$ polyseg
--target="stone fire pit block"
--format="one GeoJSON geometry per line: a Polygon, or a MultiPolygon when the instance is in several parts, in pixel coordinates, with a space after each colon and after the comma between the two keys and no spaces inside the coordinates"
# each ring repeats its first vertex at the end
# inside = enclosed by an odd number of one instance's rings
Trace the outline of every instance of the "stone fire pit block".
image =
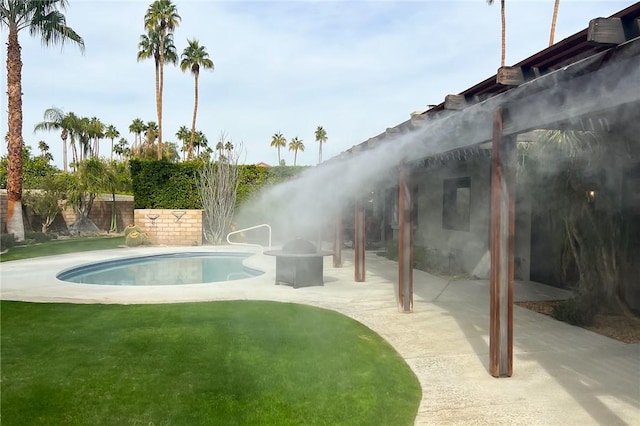
{"type": "Polygon", "coordinates": [[[302,239],[296,239],[284,244],[281,250],[275,250],[265,251],[264,254],[276,257],[276,274],[275,283],[290,285],[296,288],[312,286],[323,286],[323,257],[329,255],[334,254],[330,251],[318,251],[313,243],[302,239]]]}

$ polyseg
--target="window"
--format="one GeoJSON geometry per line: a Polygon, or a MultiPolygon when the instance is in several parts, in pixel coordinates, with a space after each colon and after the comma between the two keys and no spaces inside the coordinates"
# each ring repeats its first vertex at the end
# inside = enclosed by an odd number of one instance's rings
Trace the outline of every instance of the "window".
{"type": "Polygon", "coordinates": [[[463,178],[445,179],[443,187],[443,228],[448,229],[464,231],[469,231],[470,223],[470,177],[461,177],[463,178]]]}

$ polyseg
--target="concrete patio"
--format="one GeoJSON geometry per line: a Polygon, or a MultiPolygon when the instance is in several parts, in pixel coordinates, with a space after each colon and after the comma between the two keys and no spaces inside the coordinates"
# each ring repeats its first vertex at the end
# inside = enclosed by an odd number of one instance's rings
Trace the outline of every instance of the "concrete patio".
{"type": "MultiPolygon", "coordinates": [[[[59,281],[55,277],[58,271],[77,265],[132,255],[147,255],[156,253],[213,250],[207,247],[154,247],[101,251],[0,263],[0,299],[39,302],[97,303],[158,303],[246,299],[303,303],[338,311],[366,325],[384,337],[408,363],[421,383],[422,398],[415,424],[506,425],[592,425],[640,424],[640,344],[625,344],[516,306],[514,310],[514,375],[510,378],[495,379],[488,372],[489,287],[487,281],[475,280],[448,281],[420,271],[414,271],[414,313],[398,313],[394,283],[398,264],[369,252],[366,259],[367,279],[365,283],[353,283],[353,268],[346,251],[344,268],[333,268],[330,256],[325,259],[325,286],[298,288],[274,285],[275,259],[257,254],[248,260],[249,266],[264,270],[266,274],[253,278],[230,282],[174,286],[132,287],[76,284],[59,281]]],[[[517,282],[515,292],[515,300],[555,300],[568,297],[567,292],[540,284],[517,282]]],[[[224,247],[215,250],[246,252],[246,248],[224,247]]]]}

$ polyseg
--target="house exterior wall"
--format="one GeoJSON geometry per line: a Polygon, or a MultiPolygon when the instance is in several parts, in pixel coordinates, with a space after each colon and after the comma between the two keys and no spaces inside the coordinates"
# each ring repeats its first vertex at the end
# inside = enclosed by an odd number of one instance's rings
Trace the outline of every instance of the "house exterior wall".
{"type": "MultiPolygon", "coordinates": [[[[447,162],[446,166],[431,167],[415,172],[413,178],[418,187],[416,200],[417,206],[417,222],[415,232],[415,245],[425,247],[430,258],[430,262],[434,262],[439,270],[451,273],[466,273],[477,278],[488,279],[490,271],[489,239],[490,223],[490,158],[486,155],[465,160],[456,160],[447,162]],[[468,230],[446,229],[443,219],[445,180],[468,177],[470,182],[468,230]]],[[[530,206],[525,193],[517,197],[516,209],[515,274],[517,279],[529,280],[530,234],[530,206]]]]}

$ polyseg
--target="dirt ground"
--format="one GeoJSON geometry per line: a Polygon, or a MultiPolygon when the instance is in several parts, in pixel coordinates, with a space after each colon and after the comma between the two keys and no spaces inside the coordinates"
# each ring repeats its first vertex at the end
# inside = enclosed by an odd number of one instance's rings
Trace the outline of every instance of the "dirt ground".
{"type": "MultiPolygon", "coordinates": [[[[640,343],[640,317],[634,317],[629,318],[618,315],[596,315],[593,325],[583,327],[596,333],[627,343],[640,343]]],[[[560,302],[554,301],[538,301],[534,302],[515,302],[515,304],[545,315],[551,316],[553,306],[560,302]]]]}

